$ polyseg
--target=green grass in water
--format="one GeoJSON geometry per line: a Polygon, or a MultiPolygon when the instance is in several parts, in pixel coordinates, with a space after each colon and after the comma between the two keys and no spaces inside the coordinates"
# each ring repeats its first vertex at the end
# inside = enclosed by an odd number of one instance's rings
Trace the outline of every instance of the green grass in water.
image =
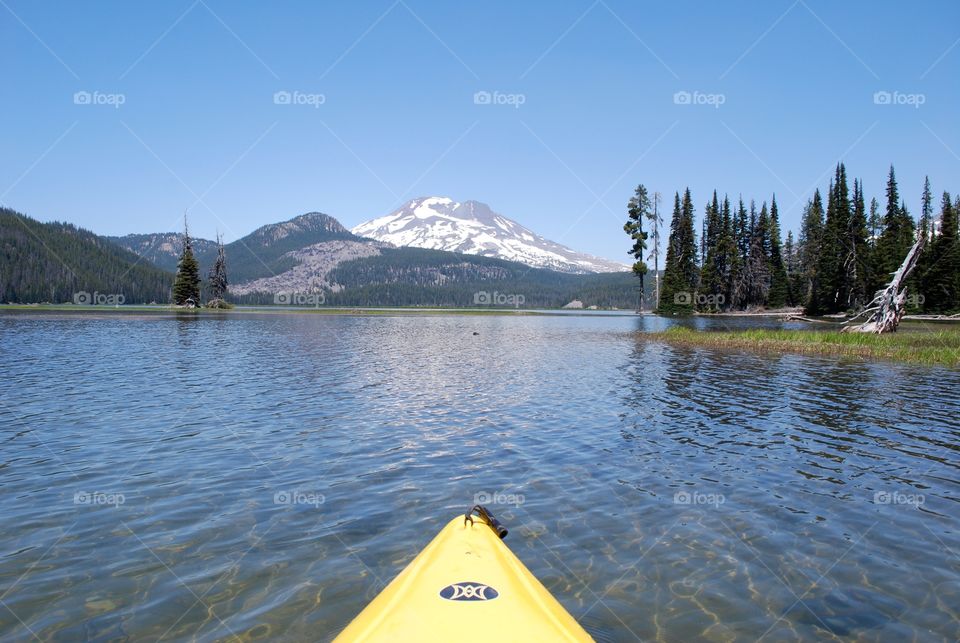
{"type": "Polygon", "coordinates": [[[945,327],[932,330],[927,327],[907,327],[896,333],[879,335],[863,333],[843,333],[835,331],[754,329],[735,331],[699,331],[684,327],[674,327],[662,332],[654,333],[650,337],[672,344],[716,348],[748,349],[786,353],[812,354],[954,366],[960,365],[960,328],[945,327]]]}

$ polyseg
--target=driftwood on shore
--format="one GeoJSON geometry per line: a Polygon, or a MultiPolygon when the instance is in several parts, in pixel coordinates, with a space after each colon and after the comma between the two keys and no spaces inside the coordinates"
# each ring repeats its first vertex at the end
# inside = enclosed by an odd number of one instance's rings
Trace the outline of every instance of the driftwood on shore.
{"type": "Polygon", "coordinates": [[[887,332],[895,332],[905,313],[905,308],[907,292],[904,282],[915,267],[925,241],[924,235],[920,235],[914,244],[886,287],[878,292],[872,302],[858,314],[845,323],[850,324],[857,319],[867,316],[867,320],[862,323],[854,325],[845,325],[841,332],[857,332],[881,334],[887,332]]]}

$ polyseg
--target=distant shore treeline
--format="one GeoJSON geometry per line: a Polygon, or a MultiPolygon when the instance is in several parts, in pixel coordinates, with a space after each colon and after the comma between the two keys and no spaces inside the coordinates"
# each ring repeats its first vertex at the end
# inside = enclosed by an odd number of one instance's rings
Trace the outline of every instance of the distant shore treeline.
{"type": "MultiPolygon", "coordinates": [[[[808,313],[820,315],[855,311],[866,305],[889,280],[919,236],[927,239],[916,270],[908,280],[908,308],[914,312],[945,313],[960,310],[960,248],[957,219],[960,203],[944,191],[937,208],[928,178],[923,187],[921,212],[915,221],[901,200],[893,166],[888,175],[884,207],[873,197],[867,205],[861,181],[855,178],[851,195],[845,166],[841,162],[836,169],[824,199],[819,190],[806,203],[798,236],[789,231],[783,240],[776,196],[758,206],[752,199],[747,206],[742,197],[733,205],[728,195],[720,199],[716,189],[705,207],[698,241],[694,223],[694,207],[690,190],[675,194],[659,306],[660,312],[731,311],[755,308],[803,307],[808,313]]],[[[638,220],[650,220],[650,215],[631,216],[628,226],[636,244],[637,232],[629,228],[638,220]]],[[[641,185],[636,193],[645,197],[646,191],[641,185]]],[[[638,207],[634,196],[631,213],[638,207]]]]}

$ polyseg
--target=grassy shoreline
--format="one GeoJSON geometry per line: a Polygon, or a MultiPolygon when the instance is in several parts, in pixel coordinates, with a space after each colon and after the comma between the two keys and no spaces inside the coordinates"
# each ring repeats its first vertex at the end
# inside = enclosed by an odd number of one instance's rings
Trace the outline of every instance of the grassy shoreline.
{"type": "Polygon", "coordinates": [[[886,360],[920,364],[960,366],[960,329],[939,330],[933,331],[907,328],[895,334],[878,335],[859,333],[841,333],[837,331],[802,330],[753,329],[730,331],[699,331],[684,327],[674,327],[667,330],[650,334],[649,339],[665,342],[672,345],[722,349],[753,350],[760,352],[788,353],[831,356],[871,360],[886,360]]]}

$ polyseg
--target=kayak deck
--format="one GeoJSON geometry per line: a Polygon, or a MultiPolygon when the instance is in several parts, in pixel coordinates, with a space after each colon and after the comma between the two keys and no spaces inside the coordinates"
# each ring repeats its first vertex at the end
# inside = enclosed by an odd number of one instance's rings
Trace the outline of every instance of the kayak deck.
{"type": "Polygon", "coordinates": [[[466,520],[462,515],[449,522],[407,567],[352,621],[335,640],[340,643],[351,641],[456,641],[593,641],[590,636],[533,575],[482,519],[466,520]]]}

